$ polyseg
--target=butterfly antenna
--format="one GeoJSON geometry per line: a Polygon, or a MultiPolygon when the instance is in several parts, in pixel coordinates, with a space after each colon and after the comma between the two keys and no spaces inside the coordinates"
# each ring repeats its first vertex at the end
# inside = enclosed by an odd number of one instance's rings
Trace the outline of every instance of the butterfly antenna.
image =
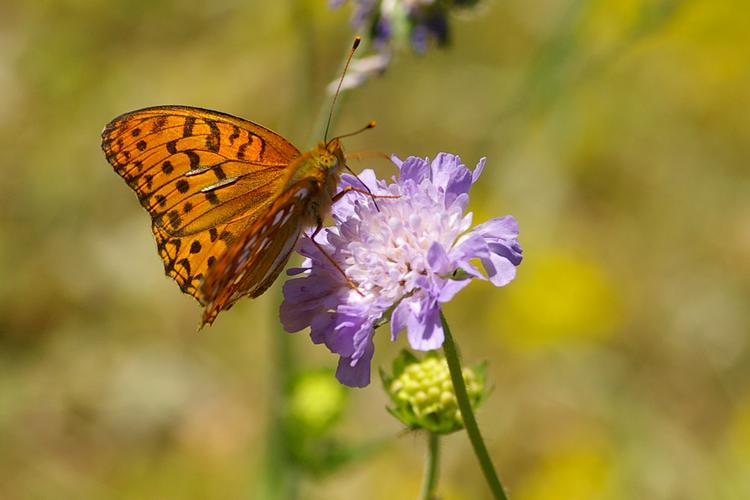
{"type": "Polygon", "coordinates": [[[361,41],[361,36],[356,36],[353,43],[352,48],[349,54],[340,78],[336,91],[334,95],[329,114],[324,135],[324,142],[327,142],[327,137],[335,108],[335,104],[341,89],[342,84],[348,68],[355,52],[361,41]]]}
{"type": "Polygon", "coordinates": [[[371,120],[368,124],[355,131],[337,136],[326,142],[326,145],[335,140],[349,137],[357,135],[365,131],[376,127],[376,120],[371,120]]]}

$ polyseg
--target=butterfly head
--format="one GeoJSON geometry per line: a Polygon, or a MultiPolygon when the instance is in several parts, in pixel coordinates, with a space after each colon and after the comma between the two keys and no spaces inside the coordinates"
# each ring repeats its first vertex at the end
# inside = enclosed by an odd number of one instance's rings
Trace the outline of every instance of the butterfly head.
{"type": "Polygon", "coordinates": [[[315,155],[319,168],[324,171],[330,171],[335,172],[342,168],[346,165],[346,161],[340,141],[337,137],[329,141],[319,144],[317,154],[315,155]]]}
{"type": "Polygon", "coordinates": [[[329,140],[320,143],[317,148],[316,155],[318,159],[318,163],[321,168],[326,171],[336,171],[341,168],[346,168],[346,162],[341,143],[342,138],[350,137],[358,134],[364,131],[376,127],[375,121],[370,121],[367,125],[353,132],[337,136],[329,140]]]}

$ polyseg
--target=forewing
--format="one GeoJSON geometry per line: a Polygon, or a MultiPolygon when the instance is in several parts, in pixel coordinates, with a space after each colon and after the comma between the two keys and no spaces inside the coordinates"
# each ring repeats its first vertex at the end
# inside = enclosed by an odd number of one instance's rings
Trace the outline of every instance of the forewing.
{"type": "Polygon", "coordinates": [[[202,277],[232,241],[264,213],[282,189],[287,169],[291,161],[300,155],[299,151],[281,136],[252,122],[218,112],[189,107],[167,106],[143,109],[122,115],[108,124],[102,134],[102,148],[115,170],[137,194],[140,201],[152,217],[152,227],[167,274],[176,280],[183,291],[201,299],[197,291],[202,277]]]}
{"type": "Polygon", "coordinates": [[[263,293],[275,280],[283,269],[302,231],[308,203],[320,194],[320,184],[312,179],[306,179],[297,183],[282,194],[263,217],[250,226],[242,236],[234,241],[228,249],[211,269],[205,280],[201,289],[205,305],[203,324],[211,324],[220,311],[228,309],[235,301],[244,296],[256,297],[263,293]]]}

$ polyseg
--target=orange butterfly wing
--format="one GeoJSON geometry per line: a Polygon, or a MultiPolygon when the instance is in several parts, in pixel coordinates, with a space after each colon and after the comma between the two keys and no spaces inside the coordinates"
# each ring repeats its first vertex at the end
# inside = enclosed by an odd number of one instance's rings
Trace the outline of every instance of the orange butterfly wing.
{"type": "Polygon", "coordinates": [[[221,257],[205,280],[202,289],[206,303],[202,323],[211,325],[220,311],[228,309],[240,298],[244,296],[256,297],[262,294],[275,280],[285,266],[301,234],[308,213],[310,201],[317,199],[322,189],[322,183],[315,177],[308,177],[297,182],[285,190],[283,194],[276,199],[268,211],[244,232],[221,257]]]}
{"type": "Polygon", "coordinates": [[[123,114],[107,125],[102,134],[102,148],[115,170],[137,194],[140,201],[152,217],[152,228],[167,275],[176,280],[183,292],[190,294],[205,305],[200,288],[211,267],[231,247],[233,242],[264,215],[282,190],[289,164],[300,155],[299,151],[283,137],[254,123],[226,114],[198,108],[175,106],[159,106],[123,114]]]}

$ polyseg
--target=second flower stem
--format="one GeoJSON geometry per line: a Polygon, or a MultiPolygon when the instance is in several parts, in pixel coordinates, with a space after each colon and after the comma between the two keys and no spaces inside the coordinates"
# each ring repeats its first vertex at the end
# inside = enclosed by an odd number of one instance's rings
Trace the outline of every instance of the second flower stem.
{"type": "Polygon", "coordinates": [[[428,431],[428,446],[425,465],[425,474],[420,495],[420,500],[432,500],[436,498],[435,494],[438,478],[439,462],[440,448],[439,435],[428,431]]]}
{"type": "Polygon", "coordinates": [[[441,309],[440,315],[445,338],[443,348],[451,377],[458,405],[466,431],[487,483],[495,499],[502,500],[507,500],[504,490],[496,472],[482,437],[474,415],[463,378],[462,370],[456,346],[444,315],[441,309]]]}

